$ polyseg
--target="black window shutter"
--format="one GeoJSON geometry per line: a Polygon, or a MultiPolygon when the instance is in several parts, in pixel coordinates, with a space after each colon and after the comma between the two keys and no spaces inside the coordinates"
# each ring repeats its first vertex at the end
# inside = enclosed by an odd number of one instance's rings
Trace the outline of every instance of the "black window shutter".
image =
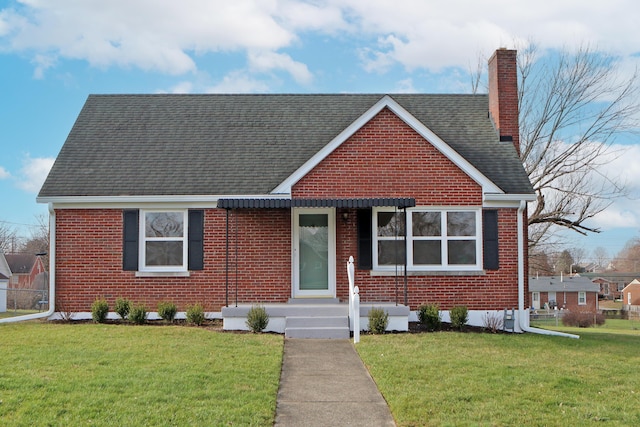
{"type": "Polygon", "coordinates": [[[139,246],[138,242],[139,236],[139,210],[123,210],[123,270],[128,271],[138,271],[138,256],[139,246]]]}
{"type": "Polygon", "coordinates": [[[364,270],[372,270],[372,209],[359,209],[357,212],[357,264],[359,269],[364,270]]]}
{"type": "Polygon", "coordinates": [[[204,270],[204,246],[203,242],[204,238],[204,210],[189,210],[188,217],[188,270],[204,270]]]}
{"type": "Polygon", "coordinates": [[[498,251],[499,247],[498,242],[498,210],[483,210],[483,246],[484,250],[483,259],[483,265],[485,270],[499,270],[499,258],[498,251]]]}

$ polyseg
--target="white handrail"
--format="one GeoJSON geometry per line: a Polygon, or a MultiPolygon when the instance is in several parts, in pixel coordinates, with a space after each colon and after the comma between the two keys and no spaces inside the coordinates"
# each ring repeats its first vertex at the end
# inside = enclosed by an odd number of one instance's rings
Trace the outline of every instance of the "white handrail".
{"type": "Polygon", "coordinates": [[[350,256],[347,265],[347,272],[349,284],[349,317],[350,327],[354,332],[354,343],[359,343],[360,327],[359,321],[360,319],[360,305],[359,288],[355,284],[355,275],[354,260],[353,256],[350,256]]]}

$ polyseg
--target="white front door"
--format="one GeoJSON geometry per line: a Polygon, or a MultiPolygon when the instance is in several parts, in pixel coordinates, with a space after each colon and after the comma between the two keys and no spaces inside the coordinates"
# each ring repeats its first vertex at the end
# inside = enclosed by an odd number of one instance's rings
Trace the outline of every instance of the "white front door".
{"type": "Polygon", "coordinates": [[[294,209],[293,226],[293,297],[335,297],[335,209],[315,208],[303,209],[294,209]]]}
{"type": "Polygon", "coordinates": [[[534,309],[540,309],[540,293],[538,292],[532,292],[532,305],[534,309]]]}

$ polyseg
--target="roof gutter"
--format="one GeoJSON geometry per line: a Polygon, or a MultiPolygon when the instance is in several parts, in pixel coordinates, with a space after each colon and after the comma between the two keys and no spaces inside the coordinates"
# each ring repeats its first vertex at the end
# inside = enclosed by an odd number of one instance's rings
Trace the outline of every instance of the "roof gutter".
{"type": "Polygon", "coordinates": [[[49,212],[49,236],[50,234],[49,252],[49,309],[45,312],[0,319],[0,323],[10,323],[51,317],[55,312],[55,267],[56,263],[55,259],[56,255],[56,230],[55,226],[56,222],[55,211],[52,204],[50,202],[48,206],[49,212]]]}
{"type": "Polygon", "coordinates": [[[518,243],[518,307],[519,311],[518,320],[521,331],[545,335],[558,336],[570,338],[579,339],[581,336],[572,334],[531,327],[529,325],[529,314],[527,309],[525,309],[524,303],[525,299],[524,290],[525,273],[524,268],[524,245],[528,243],[525,238],[523,216],[526,206],[527,200],[521,200],[517,213],[518,243]]]}

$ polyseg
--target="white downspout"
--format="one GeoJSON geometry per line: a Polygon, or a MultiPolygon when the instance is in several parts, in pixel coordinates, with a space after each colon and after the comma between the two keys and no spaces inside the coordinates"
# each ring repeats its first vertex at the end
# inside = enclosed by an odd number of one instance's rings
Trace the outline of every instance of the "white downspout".
{"type": "Polygon", "coordinates": [[[524,245],[528,244],[525,238],[524,231],[523,213],[526,207],[526,201],[522,200],[518,209],[517,214],[518,240],[518,308],[519,312],[518,317],[519,326],[522,331],[527,332],[545,335],[561,336],[570,338],[579,339],[579,335],[572,334],[536,328],[529,326],[529,312],[524,306],[525,297],[524,292],[524,282],[525,278],[524,263],[524,245]]]}
{"type": "Polygon", "coordinates": [[[56,243],[55,212],[51,203],[48,205],[49,213],[49,237],[50,241],[49,248],[49,309],[45,312],[0,319],[0,323],[9,323],[51,317],[55,312],[55,273],[56,243]]]}

